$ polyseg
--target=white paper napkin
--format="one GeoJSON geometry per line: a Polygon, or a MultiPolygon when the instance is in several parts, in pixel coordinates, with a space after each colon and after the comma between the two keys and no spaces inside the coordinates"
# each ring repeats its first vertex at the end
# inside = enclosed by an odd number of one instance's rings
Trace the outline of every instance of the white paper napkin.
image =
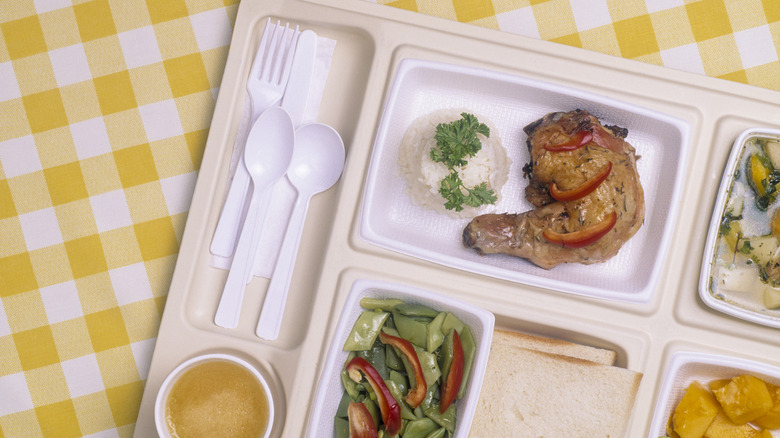
{"type": "MultiPolygon", "coordinates": [[[[253,274],[260,277],[271,278],[282,242],[297,194],[295,189],[286,177],[282,177],[271,189],[271,197],[267,215],[261,227],[259,244],[253,274]]],[[[316,57],[310,91],[302,119],[302,125],[315,122],[317,116],[336,43],[334,40],[318,36],[316,57]]],[[[240,145],[245,144],[251,127],[251,105],[248,94],[245,99],[235,144],[240,145]]],[[[225,189],[226,194],[236,167],[243,154],[243,148],[234,148],[230,168],[230,174],[225,189]]],[[[210,266],[222,269],[229,269],[232,258],[222,257],[212,254],[210,266]]],[[[241,217],[245,217],[247,204],[241,217]]],[[[234,233],[237,237],[240,232],[234,233]]]]}

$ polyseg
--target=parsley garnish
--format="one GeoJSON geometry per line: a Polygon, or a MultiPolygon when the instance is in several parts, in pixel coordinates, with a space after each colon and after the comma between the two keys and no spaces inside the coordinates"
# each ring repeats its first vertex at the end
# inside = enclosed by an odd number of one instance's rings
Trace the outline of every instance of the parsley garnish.
{"type": "Polygon", "coordinates": [[[446,200],[445,208],[457,211],[463,210],[463,204],[473,207],[478,207],[485,204],[492,204],[496,202],[497,198],[494,191],[487,188],[487,182],[483,182],[472,188],[464,187],[456,168],[461,167],[467,164],[466,158],[472,157],[481,149],[482,145],[476,134],[481,134],[488,138],[491,132],[486,124],[480,123],[475,116],[464,112],[460,119],[447,124],[442,123],[437,126],[435,136],[436,146],[430,149],[430,156],[433,161],[445,164],[451,173],[441,181],[439,192],[446,200]]]}
{"type": "Polygon", "coordinates": [[[490,134],[489,129],[484,123],[479,123],[476,117],[467,113],[461,113],[462,118],[447,124],[439,124],[436,129],[435,139],[438,147],[431,149],[430,156],[434,162],[442,162],[450,168],[467,164],[465,157],[472,157],[480,150],[482,145],[477,135],[479,133],[488,138],[490,134]]]}
{"type": "Polygon", "coordinates": [[[734,215],[732,210],[728,210],[724,215],[720,224],[719,231],[720,235],[724,236],[729,234],[731,230],[731,223],[734,221],[741,220],[743,215],[734,215]]]}

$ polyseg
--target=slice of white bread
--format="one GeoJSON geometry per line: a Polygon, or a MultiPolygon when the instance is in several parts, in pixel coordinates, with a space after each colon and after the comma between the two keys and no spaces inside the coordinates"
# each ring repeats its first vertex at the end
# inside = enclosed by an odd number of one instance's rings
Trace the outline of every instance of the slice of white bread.
{"type": "Polygon", "coordinates": [[[642,374],[622,368],[564,355],[534,350],[514,345],[515,337],[500,335],[494,338],[477,408],[469,436],[475,438],[515,437],[542,438],[624,438],[626,425],[631,413],[642,374]]]}
{"type": "Polygon", "coordinates": [[[493,337],[493,344],[507,345],[511,345],[549,353],[564,355],[608,365],[614,365],[616,358],[616,352],[612,350],[593,347],[567,341],[539,336],[509,330],[495,329],[493,337]]]}

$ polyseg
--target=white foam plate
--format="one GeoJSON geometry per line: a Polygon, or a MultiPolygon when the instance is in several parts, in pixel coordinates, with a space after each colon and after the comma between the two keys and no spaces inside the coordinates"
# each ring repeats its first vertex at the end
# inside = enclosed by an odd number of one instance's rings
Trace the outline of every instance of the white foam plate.
{"type": "MultiPolygon", "coordinates": [[[[671,415],[684,394],[687,387],[694,381],[698,381],[706,386],[711,380],[731,378],[741,374],[751,374],[775,385],[780,384],[780,368],[745,359],[720,355],[681,351],[673,354],[668,361],[660,390],[658,394],[652,422],[649,431],[648,438],[658,438],[666,435],[666,426],[671,415]]],[[[771,431],[774,436],[780,436],[780,431],[771,431]]]]}
{"type": "Polygon", "coordinates": [[[357,280],[353,285],[342,312],[334,337],[331,342],[326,362],[319,380],[313,409],[311,414],[307,436],[311,438],[320,437],[333,433],[334,427],[334,417],[344,391],[340,378],[340,373],[348,355],[342,347],[360,313],[364,310],[359,303],[362,297],[387,298],[398,298],[409,303],[424,305],[436,310],[451,312],[470,328],[477,344],[477,348],[467,390],[463,398],[457,401],[457,419],[455,432],[453,438],[467,438],[477,404],[491,345],[495,318],[491,312],[445,296],[420,289],[393,283],[370,280],[357,280]]]}
{"type": "Polygon", "coordinates": [[[648,302],[652,296],[669,244],[676,217],[689,142],[689,125],[682,120],[633,105],[583,91],[483,69],[405,58],[400,64],[390,91],[376,137],[364,192],[360,228],[361,238],[381,247],[455,268],[517,282],[575,294],[629,302],[648,302]],[[627,141],[635,147],[640,158],[637,165],[645,195],[646,211],[645,222],[636,235],[625,244],[617,256],[603,263],[590,265],[568,264],[545,270],[523,259],[504,255],[481,256],[462,245],[461,235],[469,219],[454,219],[413,204],[405,192],[406,182],[401,176],[398,160],[399,148],[405,131],[416,118],[442,108],[466,108],[491,119],[513,163],[499,204],[484,212],[523,212],[533,208],[523,197],[527,181],[522,178],[522,167],[529,159],[523,127],[550,112],[586,109],[603,123],[628,128],[627,141]]]}
{"type": "Polygon", "coordinates": [[[780,130],[764,128],[752,128],[742,132],[735,141],[725,168],[714,207],[703,256],[702,267],[699,280],[699,294],[704,303],[712,308],[727,314],[755,323],[777,328],[780,328],[780,309],[767,309],[764,305],[762,299],[757,300],[735,293],[731,295],[725,290],[716,295],[712,290],[711,281],[715,266],[720,225],[729,197],[729,193],[734,182],[747,141],[755,137],[775,137],[780,138],[780,130]]]}

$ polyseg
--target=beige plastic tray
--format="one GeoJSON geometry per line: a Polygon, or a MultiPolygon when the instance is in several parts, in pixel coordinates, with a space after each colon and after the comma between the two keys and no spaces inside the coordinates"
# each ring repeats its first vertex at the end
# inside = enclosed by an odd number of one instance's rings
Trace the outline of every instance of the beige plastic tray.
{"type": "Polygon", "coordinates": [[[480,306],[496,314],[496,327],[527,331],[618,351],[618,365],[644,373],[627,436],[647,436],[668,359],[677,351],[690,351],[732,356],[780,367],[780,337],[777,330],[736,319],[708,308],[698,299],[697,284],[707,230],[721,175],[734,138],[750,126],[780,128],[780,93],[690,74],[356,0],[265,0],[241,2],[209,137],[147,381],[135,431],[137,437],[156,436],[152,407],[159,387],[170,370],[194,355],[210,352],[231,352],[247,359],[271,376],[270,386],[277,405],[272,437],[303,437],[318,379],[341,308],[354,281],[364,278],[394,282],[445,294],[480,306]],[[681,203],[660,278],[649,301],[641,304],[589,298],[449,268],[374,246],[359,238],[361,199],[371,153],[387,92],[399,62],[407,57],[472,66],[554,83],[642,106],[689,122],[691,131],[681,203]],[[213,316],[228,272],[209,267],[209,245],[222,204],[230,159],[245,94],[244,84],[266,17],[297,23],[337,42],[318,120],[331,125],[343,136],[347,149],[347,164],[339,185],[312,199],[293,276],[287,310],[278,341],[264,342],[253,334],[268,280],[256,279],[249,285],[238,329],[226,330],[213,325],[213,316]]]}

